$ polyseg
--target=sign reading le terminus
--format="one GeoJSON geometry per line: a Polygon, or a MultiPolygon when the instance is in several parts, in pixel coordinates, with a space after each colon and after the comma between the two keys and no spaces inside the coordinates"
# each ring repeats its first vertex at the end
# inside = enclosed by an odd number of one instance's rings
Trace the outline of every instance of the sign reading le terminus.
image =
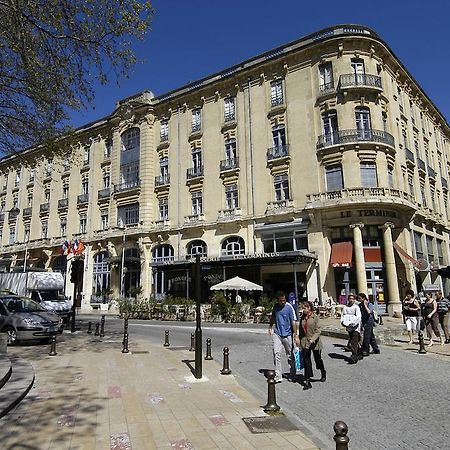
{"type": "Polygon", "coordinates": [[[341,218],[352,217],[352,216],[365,217],[385,217],[396,218],[397,216],[396,212],[377,209],[364,209],[366,210],[348,211],[341,211],[341,218]]]}

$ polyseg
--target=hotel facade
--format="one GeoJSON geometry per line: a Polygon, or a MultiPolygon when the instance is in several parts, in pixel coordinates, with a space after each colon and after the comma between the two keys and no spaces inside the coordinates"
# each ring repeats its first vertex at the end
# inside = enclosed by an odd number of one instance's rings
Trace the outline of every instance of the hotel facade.
{"type": "MultiPolygon", "coordinates": [[[[23,265],[70,274],[72,255],[60,254],[63,242],[80,240],[85,244],[81,307],[88,309],[101,299],[140,292],[144,298],[172,296],[193,297],[192,261],[200,254],[204,289],[236,274],[262,285],[267,296],[281,288],[311,299],[338,298],[351,292],[366,292],[389,314],[400,310],[400,301],[406,289],[448,288],[433,269],[449,264],[449,222],[448,183],[450,167],[450,125],[384,41],[370,28],[352,25],[340,25],[320,31],[158,97],[149,90],[119,101],[111,115],[82,127],[50,148],[40,146],[0,159],[0,271],[23,270],[23,265]]],[[[66,294],[71,295],[73,286],[66,275],[66,294]]]]}

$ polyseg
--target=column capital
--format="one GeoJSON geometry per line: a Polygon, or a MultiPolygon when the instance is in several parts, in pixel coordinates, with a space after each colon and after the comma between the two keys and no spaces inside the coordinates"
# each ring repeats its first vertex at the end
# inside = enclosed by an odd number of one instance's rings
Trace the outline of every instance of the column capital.
{"type": "Polygon", "coordinates": [[[395,227],[394,223],[390,222],[387,222],[379,226],[380,229],[394,229],[395,227]]]}
{"type": "Polygon", "coordinates": [[[353,223],[355,224],[350,224],[349,227],[351,229],[359,228],[363,228],[364,226],[364,224],[362,223],[353,223]]]}

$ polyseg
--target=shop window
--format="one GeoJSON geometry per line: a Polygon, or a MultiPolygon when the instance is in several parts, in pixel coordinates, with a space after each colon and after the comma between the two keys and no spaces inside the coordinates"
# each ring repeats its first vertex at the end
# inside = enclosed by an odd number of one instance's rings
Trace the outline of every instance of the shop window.
{"type": "Polygon", "coordinates": [[[284,252],[289,252],[302,250],[306,250],[308,247],[306,231],[288,231],[286,232],[281,232],[270,234],[264,235],[262,238],[265,253],[271,253],[275,252],[279,253],[284,252]]]}
{"type": "Polygon", "coordinates": [[[159,245],[153,249],[152,254],[152,258],[155,263],[161,262],[172,261],[174,260],[174,251],[172,246],[168,244],[161,244],[163,245],[159,245]]]}
{"type": "Polygon", "coordinates": [[[195,258],[197,254],[201,257],[206,257],[207,255],[207,245],[204,241],[200,240],[197,240],[190,242],[187,247],[187,256],[186,254],[187,259],[195,258]]]}
{"type": "Polygon", "coordinates": [[[245,254],[245,245],[244,241],[241,237],[235,236],[234,237],[230,237],[224,240],[222,244],[222,256],[226,256],[241,255],[245,254]]]}

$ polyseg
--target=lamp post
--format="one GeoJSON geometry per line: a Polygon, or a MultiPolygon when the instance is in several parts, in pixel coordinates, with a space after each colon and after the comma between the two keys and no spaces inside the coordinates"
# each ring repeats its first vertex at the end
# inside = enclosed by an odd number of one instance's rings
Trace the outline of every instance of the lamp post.
{"type": "Polygon", "coordinates": [[[197,253],[195,263],[195,276],[196,298],[196,319],[195,342],[195,379],[202,379],[202,341],[201,318],[200,310],[201,306],[201,278],[200,255],[197,253]]]}
{"type": "Polygon", "coordinates": [[[120,298],[124,298],[124,279],[125,269],[124,265],[125,253],[125,227],[122,222],[123,221],[119,219],[119,224],[116,228],[122,230],[122,250],[121,257],[120,278],[120,298]]]}

